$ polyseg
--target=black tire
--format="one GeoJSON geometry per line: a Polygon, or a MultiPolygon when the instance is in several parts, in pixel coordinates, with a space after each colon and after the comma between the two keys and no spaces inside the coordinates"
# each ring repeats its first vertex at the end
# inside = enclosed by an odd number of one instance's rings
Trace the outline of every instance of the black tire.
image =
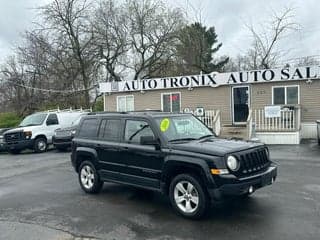
{"type": "Polygon", "coordinates": [[[79,183],[82,189],[87,193],[91,194],[95,194],[100,192],[103,186],[103,182],[100,179],[98,175],[94,165],[89,161],[85,161],[81,163],[80,168],[79,166],[78,177],[79,183]],[[93,180],[89,180],[90,177],[87,175],[86,177],[88,185],[87,186],[84,179],[83,171],[89,173],[88,169],[90,169],[91,174],[89,174],[93,176],[93,180]]]}
{"type": "Polygon", "coordinates": [[[210,201],[207,193],[199,177],[193,175],[185,174],[180,174],[175,177],[170,183],[169,194],[171,204],[176,212],[184,217],[192,219],[198,219],[204,217],[207,213],[210,207],[210,201]],[[192,190],[189,194],[188,192],[184,193],[188,196],[183,195],[179,195],[179,193],[182,193],[176,185],[181,184],[185,187],[188,188],[190,182],[192,186],[196,191],[192,190]],[[176,192],[176,197],[181,199],[186,198],[185,200],[182,200],[179,207],[175,199],[175,190],[176,192]],[[194,197],[198,197],[198,204],[195,204],[191,199],[194,197]],[[187,211],[187,204],[188,200],[191,207],[192,211],[187,211]],[[184,208],[181,205],[185,204],[186,206],[185,211],[180,208],[184,208]]]}
{"type": "Polygon", "coordinates": [[[34,151],[37,153],[42,153],[47,151],[47,146],[48,148],[47,141],[45,138],[41,137],[39,138],[37,138],[34,143],[34,151]]]}
{"type": "Polygon", "coordinates": [[[10,152],[8,153],[15,155],[20,153],[22,151],[18,149],[11,149],[7,151],[10,152]]]}

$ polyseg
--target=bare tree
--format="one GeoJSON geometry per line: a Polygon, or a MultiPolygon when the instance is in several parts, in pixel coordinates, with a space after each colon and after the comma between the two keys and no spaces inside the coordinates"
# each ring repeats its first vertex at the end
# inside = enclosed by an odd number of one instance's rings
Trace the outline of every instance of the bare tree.
{"type": "MultiPolygon", "coordinates": [[[[55,0],[41,9],[44,11],[42,12],[48,26],[45,27],[44,30],[50,29],[48,30],[59,40],[63,37],[68,46],[64,46],[71,51],[73,55],[73,59],[77,62],[82,84],[85,89],[89,89],[95,79],[90,76],[92,64],[94,56],[92,46],[93,33],[90,21],[90,6],[86,0],[55,0]]],[[[89,90],[84,91],[85,105],[90,106],[90,99],[89,90]]]]}
{"type": "Polygon", "coordinates": [[[146,78],[158,73],[158,67],[159,67],[168,63],[174,54],[174,44],[177,39],[177,32],[182,28],[184,19],[179,9],[168,9],[163,2],[159,1],[145,0],[138,1],[128,0],[125,5],[127,10],[128,23],[130,27],[130,46],[131,46],[128,59],[133,59],[125,64],[128,68],[134,69],[134,79],[142,78],[146,78]]]}
{"type": "Polygon", "coordinates": [[[102,64],[106,69],[110,77],[108,80],[109,81],[113,80],[118,81],[122,80],[120,76],[121,72],[121,59],[125,58],[129,48],[129,44],[128,33],[129,33],[128,18],[124,11],[122,6],[118,6],[114,0],[106,0],[101,2],[95,11],[94,17],[92,21],[93,22],[94,36],[94,44],[96,47],[98,55],[97,57],[98,63],[102,64]]]}
{"type": "Polygon", "coordinates": [[[278,50],[278,46],[281,40],[282,39],[287,36],[294,31],[297,31],[299,28],[299,24],[295,22],[295,17],[293,8],[286,8],[280,13],[273,12],[270,18],[272,20],[261,26],[260,32],[254,25],[246,25],[251,33],[253,40],[251,48],[248,51],[246,55],[245,60],[250,68],[252,69],[262,68],[266,69],[276,65],[280,58],[283,56],[284,52],[278,50]]]}

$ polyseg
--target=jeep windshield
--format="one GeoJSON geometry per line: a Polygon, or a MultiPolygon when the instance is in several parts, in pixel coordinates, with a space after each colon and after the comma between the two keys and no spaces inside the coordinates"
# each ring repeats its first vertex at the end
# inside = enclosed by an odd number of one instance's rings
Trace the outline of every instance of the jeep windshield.
{"type": "Polygon", "coordinates": [[[159,126],[161,132],[166,138],[170,142],[189,141],[202,139],[213,136],[215,135],[199,120],[192,115],[187,115],[169,116],[171,115],[164,117],[160,118],[156,118],[157,125],[159,126]]]}
{"type": "Polygon", "coordinates": [[[28,116],[20,123],[19,127],[35,126],[40,125],[42,124],[45,119],[47,115],[48,114],[42,113],[36,113],[38,114],[33,114],[28,116]]]}

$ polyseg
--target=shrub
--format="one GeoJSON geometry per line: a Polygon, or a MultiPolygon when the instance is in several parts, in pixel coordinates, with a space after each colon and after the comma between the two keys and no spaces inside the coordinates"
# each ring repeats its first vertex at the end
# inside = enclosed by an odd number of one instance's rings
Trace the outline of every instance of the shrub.
{"type": "Polygon", "coordinates": [[[104,99],[103,97],[99,97],[95,103],[93,107],[92,111],[97,112],[104,111],[104,99]]]}
{"type": "Polygon", "coordinates": [[[16,114],[11,112],[7,112],[5,113],[0,113],[0,128],[5,128],[14,127],[18,125],[21,121],[23,119],[16,114]]]}

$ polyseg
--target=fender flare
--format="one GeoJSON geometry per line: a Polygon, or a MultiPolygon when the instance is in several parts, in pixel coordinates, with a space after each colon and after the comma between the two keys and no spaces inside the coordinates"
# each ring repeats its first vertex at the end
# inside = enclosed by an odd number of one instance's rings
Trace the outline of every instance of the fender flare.
{"type": "Polygon", "coordinates": [[[163,173],[161,177],[161,182],[164,183],[165,181],[166,174],[171,167],[175,165],[186,165],[190,167],[199,168],[205,178],[206,183],[205,181],[206,186],[208,184],[215,187],[215,183],[212,176],[208,165],[206,161],[202,159],[193,157],[174,155],[170,155],[172,156],[169,156],[165,159],[163,167],[162,172],[163,173]]]}
{"type": "Polygon", "coordinates": [[[85,158],[89,158],[93,161],[92,162],[97,169],[98,165],[98,155],[95,149],[90,148],[86,147],[77,147],[76,151],[75,152],[75,158],[76,160],[75,165],[76,163],[76,168],[78,171],[78,168],[81,163],[81,161],[87,159],[85,158]]]}

